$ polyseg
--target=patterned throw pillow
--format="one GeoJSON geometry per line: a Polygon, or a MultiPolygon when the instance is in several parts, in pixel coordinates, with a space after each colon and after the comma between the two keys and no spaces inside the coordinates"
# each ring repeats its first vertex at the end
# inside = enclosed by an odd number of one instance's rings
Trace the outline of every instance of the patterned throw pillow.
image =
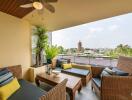
{"type": "Polygon", "coordinates": [[[113,75],[120,76],[128,76],[130,74],[126,72],[117,68],[118,67],[115,67],[111,69],[107,67],[102,71],[102,72],[100,76],[102,77],[103,76],[109,76],[113,75]]]}
{"type": "Polygon", "coordinates": [[[5,85],[12,81],[13,79],[13,75],[7,68],[3,68],[5,69],[0,70],[0,87],[5,85]]]}
{"type": "Polygon", "coordinates": [[[102,72],[100,76],[100,77],[105,76],[110,76],[115,74],[115,71],[111,70],[110,68],[106,67],[102,72]]]}
{"type": "Polygon", "coordinates": [[[10,71],[6,68],[4,68],[0,70],[0,76],[5,74],[9,72],[10,71]]]}
{"type": "Polygon", "coordinates": [[[115,75],[120,76],[128,76],[130,74],[116,67],[111,70],[115,71],[115,75]]]}

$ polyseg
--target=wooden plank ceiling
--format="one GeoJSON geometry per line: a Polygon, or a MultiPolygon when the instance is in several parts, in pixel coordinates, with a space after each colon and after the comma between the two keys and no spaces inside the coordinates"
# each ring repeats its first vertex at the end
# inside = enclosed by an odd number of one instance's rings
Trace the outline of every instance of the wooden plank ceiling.
{"type": "Polygon", "coordinates": [[[26,15],[32,11],[33,11],[33,8],[27,8],[29,9],[23,8],[21,8],[20,5],[30,3],[32,2],[29,0],[0,0],[0,11],[1,11],[8,14],[15,16],[19,18],[22,18],[26,15]]]}

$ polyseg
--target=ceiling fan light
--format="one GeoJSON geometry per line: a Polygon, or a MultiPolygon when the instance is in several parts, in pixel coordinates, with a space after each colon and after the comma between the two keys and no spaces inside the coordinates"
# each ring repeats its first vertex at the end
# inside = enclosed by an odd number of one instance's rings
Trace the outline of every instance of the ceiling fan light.
{"type": "Polygon", "coordinates": [[[42,3],[38,2],[33,2],[33,7],[38,10],[41,10],[43,7],[42,3]]]}

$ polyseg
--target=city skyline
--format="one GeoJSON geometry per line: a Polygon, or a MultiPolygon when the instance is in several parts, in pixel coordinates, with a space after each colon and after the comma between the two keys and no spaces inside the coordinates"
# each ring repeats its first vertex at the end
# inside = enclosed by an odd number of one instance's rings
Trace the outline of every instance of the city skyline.
{"type": "Polygon", "coordinates": [[[132,13],[131,13],[123,15],[114,17],[101,20],[76,26],[69,28],[64,29],[52,32],[52,44],[55,45],[62,46],[65,48],[77,48],[77,44],[80,40],[82,42],[82,46],[85,48],[114,48],[118,45],[121,44],[128,45],[132,47],[132,28],[131,30],[132,22],[132,13]]]}

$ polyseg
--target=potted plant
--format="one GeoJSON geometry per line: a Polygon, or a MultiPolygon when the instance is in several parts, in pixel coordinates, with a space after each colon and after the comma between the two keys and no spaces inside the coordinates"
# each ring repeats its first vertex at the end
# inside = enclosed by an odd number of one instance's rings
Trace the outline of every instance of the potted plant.
{"type": "Polygon", "coordinates": [[[48,37],[46,33],[47,33],[47,29],[43,26],[40,26],[36,25],[35,27],[34,25],[32,32],[33,36],[32,37],[32,50],[33,50],[32,52],[34,56],[34,64],[33,64],[31,68],[30,66],[30,74],[29,72],[30,77],[30,81],[34,82],[35,80],[36,75],[40,73],[43,73],[45,71],[45,67],[43,66],[44,58],[44,54],[43,52],[48,43],[48,37]]]}
{"type": "MultiPolygon", "coordinates": [[[[54,45],[50,46],[49,45],[45,48],[45,52],[48,65],[49,64],[56,65],[54,64],[53,63],[53,59],[57,56],[59,52],[59,48],[56,46],[52,46],[54,45]]],[[[54,60],[54,62],[55,62],[55,61],[54,60]]]]}
{"type": "Polygon", "coordinates": [[[34,50],[36,57],[36,64],[33,66],[38,67],[43,65],[43,52],[48,42],[48,37],[46,33],[47,31],[45,27],[41,26],[35,26],[35,28],[33,32],[33,35],[35,35],[37,39],[36,46],[34,49],[34,50]]]}

